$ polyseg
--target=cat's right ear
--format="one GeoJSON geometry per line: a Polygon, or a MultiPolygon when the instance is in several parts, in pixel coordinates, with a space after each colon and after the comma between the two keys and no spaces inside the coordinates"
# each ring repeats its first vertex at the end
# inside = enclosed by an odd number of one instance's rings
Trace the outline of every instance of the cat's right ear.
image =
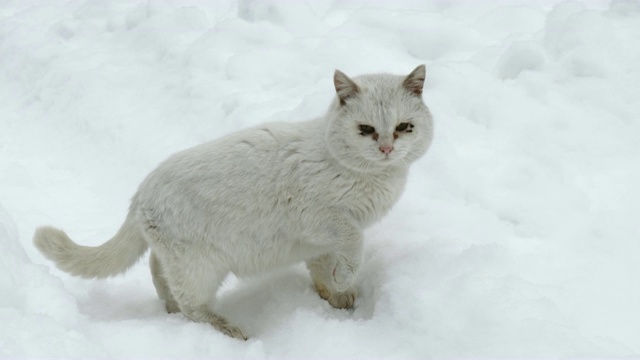
{"type": "Polygon", "coordinates": [[[334,74],[334,85],[341,105],[346,105],[346,100],[354,96],[358,93],[359,89],[355,82],[352,80],[345,74],[339,70],[336,70],[334,74]]]}
{"type": "Polygon", "coordinates": [[[421,96],[422,95],[425,78],[425,65],[423,64],[415,68],[404,80],[403,85],[408,91],[417,96],[421,96]]]}

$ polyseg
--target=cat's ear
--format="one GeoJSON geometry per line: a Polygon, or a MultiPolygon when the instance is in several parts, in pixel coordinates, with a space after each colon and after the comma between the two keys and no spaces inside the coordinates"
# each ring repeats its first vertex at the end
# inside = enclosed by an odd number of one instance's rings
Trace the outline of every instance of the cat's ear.
{"type": "Polygon", "coordinates": [[[417,96],[421,96],[422,94],[425,79],[425,75],[426,69],[424,64],[415,68],[405,79],[403,83],[404,88],[413,94],[417,96]]]}
{"type": "Polygon", "coordinates": [[[341,105],[346,105],[346,100],[354,96],[358,93],[359,89],[355,82],[352,80],[345,74],[339,70],[336,70],[334,74],[334,84],[336,92],[340,100],[341,105]]]}

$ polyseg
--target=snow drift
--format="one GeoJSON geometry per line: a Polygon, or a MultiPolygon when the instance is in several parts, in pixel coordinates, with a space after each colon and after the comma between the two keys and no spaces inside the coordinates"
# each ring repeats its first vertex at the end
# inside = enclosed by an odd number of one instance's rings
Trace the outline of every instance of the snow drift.
{"type": "Polygon", "coordinates": [[[567,2],[515,0],[477,1],[238,1],[31,1],[7,1],[0,4],[0,345],[2,357],[154,357],[347,358],[455,356],[617,356],[640,355],[639,214],[640,194],[640,86],[640,5],[632,0],[567,2]],[[54,268],[31,244],[34,228],[47,223],[63,229],[81,244],[96,245],[111,237],[124,219],[129,199],[144,176],[171,153],[248,126],[271,120],[296,121],[322,115],[333,94],[331,76],[335,67],[350,75],[372,72],[406,73],[422,62],[428,65],[424,98],[434,114],[437,132],[430,152],[413,169],[406,192],[389,217],[367,231],[366,261],[359,278],[361,296],[352,311],[334,309],[315,294],[304,266],[297,266],[251,279],[228,278],[220,294],[219,312],[247,331],[250,341],[238,342],[175,314],[166,314],[153,289],[145,259],[121,278],[93,281],[72,278],[54,268]]]}

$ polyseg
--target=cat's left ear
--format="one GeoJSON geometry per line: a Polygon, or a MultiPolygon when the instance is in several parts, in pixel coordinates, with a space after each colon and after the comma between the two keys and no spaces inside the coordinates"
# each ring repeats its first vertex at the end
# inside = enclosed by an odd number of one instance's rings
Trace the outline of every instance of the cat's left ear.
{"type": "Polygon", "coordinates": [[[426,66],[423,64],[417,67],[407,76],[403,82],[403,85],[408,91],[417,96],[421,96],[422,95],[425,78],[426,66]]]}
{"type": "Polygon", "coordinates": [[[359,91],[358,85],[345,74],[339,70],[336,70],[334,74],[334,84],[336,92],[340,100],[341,105],[346,105],[346,100],[356,95],[359,91]]]}

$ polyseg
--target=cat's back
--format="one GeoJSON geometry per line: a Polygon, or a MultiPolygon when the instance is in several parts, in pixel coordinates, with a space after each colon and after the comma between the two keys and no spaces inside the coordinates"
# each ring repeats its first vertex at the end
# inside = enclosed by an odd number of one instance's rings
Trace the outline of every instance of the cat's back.
{"type": "Polygon", "coordinates": [[[216,198],[219,202],[228,197],[232,201],[249,196],[267,196],[284,183],[296,177],[296,170],[301,170],[294,162],[300,161],[299,157],[312,158],[318,156],[319,152],[309,149],[321,134],[310,135],[319,131],[317,120],[297,123],[270,123],[242,130],[179,152],[171,156],[150,173],[141,185],[134,199],[153,201],[159,197],[184,196],[207,198],[216,198]]]}
{"type": "Polygon", "coordinates": [[[266,160],[275,159],[284,148],[302,141],[305,133],[305,129],[311,127],[311,122],[302,122],[300,123],[271,123],[241,130],[177,153],[165,161],[160,167],[173,170],[178,170],[187,163],[191,166],[206,165],[210,168],[195,167],[200,170],[211,171],[211,167],[228,170],[240,170],[258,166],[266,160]]]}
{"type": "Polygon", "coordinates": [[[315,121],[296,123],[272,123],[240,131],[177,153],[162,163],[147,176],[132,199],[131,208],[143,223],[153,223],[155,228],[171,239],[193,239],[218,237],[229,239],[251,239],[256,246],[286,239],[289,233],[299,232],[299,222],[296,214],[309,203],[307,196],[313,196],[303,189],[313,178],[305,175],[322,162],[322,151],[313,148],[319,136],[315,121]],[[305,199],[299,197],[306,192],[305,199]]]}

